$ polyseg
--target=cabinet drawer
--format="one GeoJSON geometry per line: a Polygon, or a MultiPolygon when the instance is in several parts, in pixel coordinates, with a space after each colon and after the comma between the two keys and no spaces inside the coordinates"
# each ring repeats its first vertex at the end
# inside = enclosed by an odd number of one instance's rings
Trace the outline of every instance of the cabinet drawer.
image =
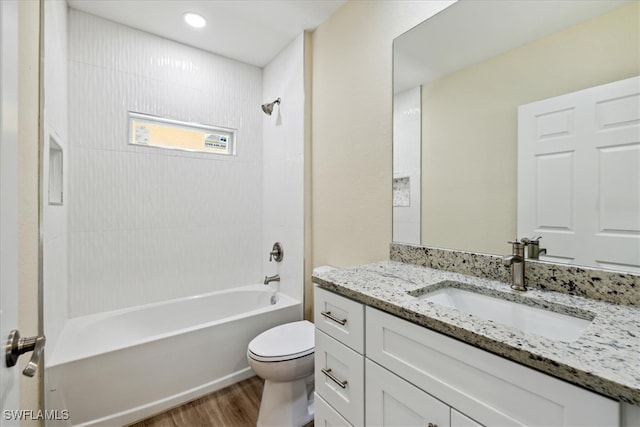
{"type": "Polygon", "coordinates": [[[315,286],[314,309],[315,326],[322,331],[358,352],[362,354],[364,351],[364,307],[362,304],[315,286]]]}
{"type": "Polygon", "coordinates": [[[499,425],[554,425],[611,426],[619,425],[619,406],[617,402],[471,346],[378,310],[367,307],[366,353],[368,357],[482,424],[490,426],[499,425]]]}
{"type": "Polygon", "coordinates": [[[362,426],[364,422],[364,357],[322,332],[316,329],[315,338],[315,386],[316,392],[351,424],[357,426],[362,426]]]}
{"type": "Polygon", "coordinates": [[[329,405],[315,392],[314,401],[314,427],[354,427],[347,422],[344,418],[329,405]]]}
{"type": "Polygon", "coordinates": [[[401,426],[405,427],[418,426],[432,426],[445,427],[449,426],[450,408],[446,405],[428,394],[371,361],[367,359],[366,364],[367,379],[366,390],[366,413],[367,425],[374,426],[401,426]]]}

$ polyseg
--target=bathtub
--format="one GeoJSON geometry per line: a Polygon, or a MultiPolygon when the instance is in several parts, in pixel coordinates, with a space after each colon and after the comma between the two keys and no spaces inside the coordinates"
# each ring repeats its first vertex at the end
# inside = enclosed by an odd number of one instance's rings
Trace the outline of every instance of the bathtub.
{"type": "Polygon", "coordinates": [[[46,409],[64,415],[46,425],[116,426],[131,423],[222,388],[253,375],[246,358],[246,351],[249,341],[264,330],[283,323],[301,319],[301,303],[283,294],[275,294],[268,286],[252,285],[240,288],[71,319],[66,322],[53,353],[46,355],[46,409]],[[271,304],[274,294],[276,302],[271,304]]]}

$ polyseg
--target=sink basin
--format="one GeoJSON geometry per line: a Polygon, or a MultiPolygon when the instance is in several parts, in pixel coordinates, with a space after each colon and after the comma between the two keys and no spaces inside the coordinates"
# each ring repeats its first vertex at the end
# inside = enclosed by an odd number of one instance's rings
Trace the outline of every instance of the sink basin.
{"type": "Polygon", "coordinates": [[[537,334],[555,341],[571,342],[576,340],[589,325],[594,318],[586,319],[531,306],[516,302],[487,295],[474,291],[451,286],[446,286],[422,295],[416,295],[419,299],[431,302],[438,305],[455,309],[461,312],[516,328],[524,332],[537,334]]]}

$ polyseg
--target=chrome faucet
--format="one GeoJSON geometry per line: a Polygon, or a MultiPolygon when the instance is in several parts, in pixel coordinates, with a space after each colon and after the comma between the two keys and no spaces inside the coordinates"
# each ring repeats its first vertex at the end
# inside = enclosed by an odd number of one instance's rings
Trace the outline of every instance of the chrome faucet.
{"type": "Polygon", "coordinates": [[[271,282],[278,281],[278,282],[280,281],[280,277],[279,274],[276,274],[272,276],[265,276],[264,283],[266,285],[267,285],[271,282]]]}
{"type": "Polygon", "coordinates": [[[524,251],[526,244],[516,240],[508,242],[512,244],[512,255],[503,257],[502,260],[504,265],[510,266],[511,270],[511,288],[518,291],[526,291],[527,289],[525,285],[525,260],[524,251]]]}

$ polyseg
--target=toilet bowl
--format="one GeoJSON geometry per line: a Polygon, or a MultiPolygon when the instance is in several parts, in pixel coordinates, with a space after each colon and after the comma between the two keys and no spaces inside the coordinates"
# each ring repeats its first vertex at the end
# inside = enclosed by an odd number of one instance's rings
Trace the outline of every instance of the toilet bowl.
{"type": "Polygon", "coordinates": [[[265,426],[301,426],[313,420],[314,327],[309,321],[299,321],[281,325],[268,330],[255,337],[248,345],[247,355],[250,366],[256,374],[265,380],[257,425],[261,427],[265,426]]]}

